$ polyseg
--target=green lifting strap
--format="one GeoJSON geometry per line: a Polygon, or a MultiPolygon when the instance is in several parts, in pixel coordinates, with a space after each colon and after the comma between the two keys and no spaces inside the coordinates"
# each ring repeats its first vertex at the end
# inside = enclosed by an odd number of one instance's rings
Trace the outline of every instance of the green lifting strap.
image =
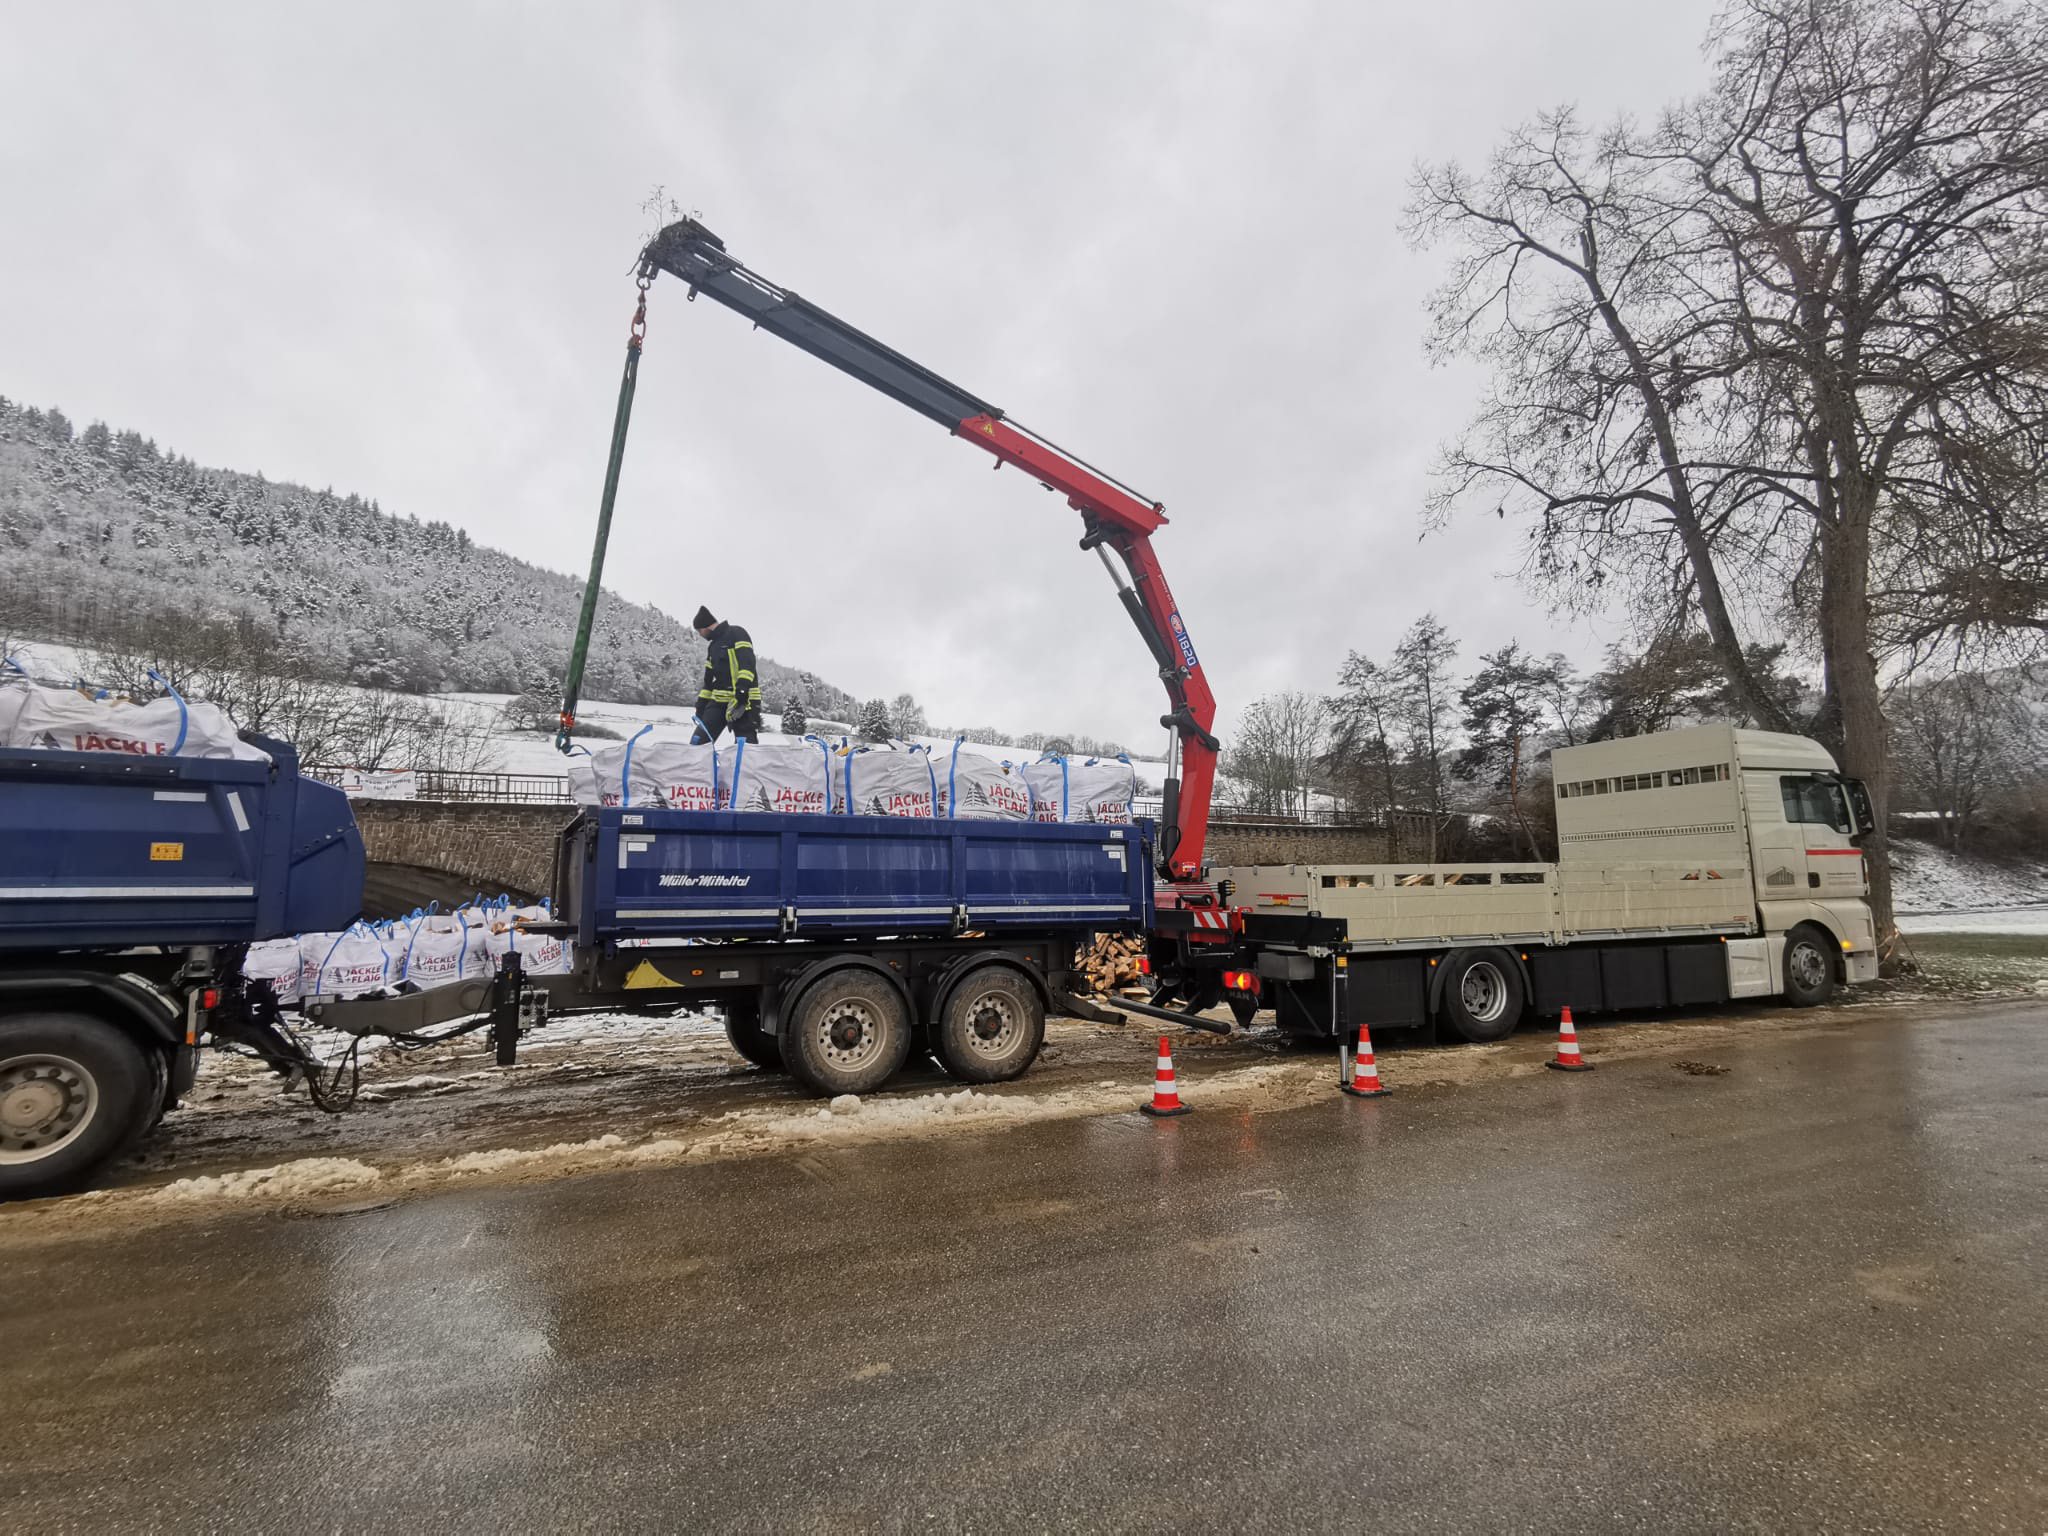
{"type": "Polygon", "coordinates": [[[571,751],[571,731],[574,724],[600,592],[610,529],[630,420],[645,327],[646,295],[652,279],[645,271],[638,278],[640,297],[630,332],[616,412],[592,558],[564,684],[556,748],[565,754],[571,751]]]}

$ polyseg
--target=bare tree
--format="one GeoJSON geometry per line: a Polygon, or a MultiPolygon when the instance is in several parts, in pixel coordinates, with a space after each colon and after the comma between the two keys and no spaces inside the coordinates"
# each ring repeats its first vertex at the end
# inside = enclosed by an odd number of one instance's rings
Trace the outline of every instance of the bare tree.
{"type": "Polygon", "coordinates": [[[1396,741],[1400,683],[1392,670],[1355,651],[1348,653],[1339,681],[1340,692],[1328,702],[1332,777],[1354,799],[1385,813],[1400,806],[1396,741]]]}
{"type": "Polygon", "coordinates": [[[1397,680],[1396,711],[1421,808],[1429,813],[1439,831],[1448,818],[1447,774],[1456,723],[1456,683],[1451,670],[1459,645],[1433,613],[1422,616],[1404,634],[1393,655],[1393,669],[1397,680]]]}
{"type": "Polygon", "coordinates": [[[1460,247],[1433,319],[1434,346],[1491,362],[1496,380],[1467,437],[1447,453],[1438,511],[1480,495],[1531,517],[1532,567],[1541,576],[1620,577],[1643,615],[1696,614],[1745,716],[1780,729],[1789,723],[1752,665],[1725,574],[1738,569],[1749,619],[1812,646],[1826,683],[1819,725],[1847,771],[1868,782],[1880,814],[1871,840],[1872,902],[1882,935],[1892,930],[1883,810],[1889,798],[1883,668],[1924,648],[2041,633],[2048,621],[2048,512],[2038,490],[2048,445],[2048,26],[2040,8],[1989,0],[1732,0],[1715,29],[1716,86],[1644,135],[1623,123],[1592,144],[1565,113],[1513,138],[1478,183],[1449,167],[1419,177],[1410,228],[1460,247]]]}
{"type": "Polygon", "coordinates": [[[1226,774],[1240,785],[1247,810],[1305,817],[1311,804],[1318,766],[1325,742],[1326,715],[1324,701],[1309,693],[1290,691],[1263,697],[1247,709],[1223,766],[1226,774]]]}
{"type": "Polygon", "coordinates": [[[1982,813],[2013,784],[2038,779],[2043,730],[2034,715],[2029,692],[2017,676],[1962,672],[1950,676],[1913,681],[1893,690],[1887,711],[1894,730],[1894,761],[1899,798],[1912,808],[1935,813],[1943,841],[1954,851],[1969,846],[1982,813]]]}

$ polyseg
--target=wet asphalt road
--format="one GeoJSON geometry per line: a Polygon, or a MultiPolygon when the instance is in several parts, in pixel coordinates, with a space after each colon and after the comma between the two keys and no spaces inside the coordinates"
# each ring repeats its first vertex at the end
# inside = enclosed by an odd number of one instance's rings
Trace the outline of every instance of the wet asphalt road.
{"type": "Polygon", "coordinates": [[[7,1529],[466,1530],[883,1527],[1890,1528],[1941,1525],[2040,1531],[2048,1511],[2048,1009],[2032,1004],[1858,1020],[1821,1035],[1713,1046],[1718,1075],[1687,1075],[1667,1058],[1257,1116],[1215,1110],[1164,1124],[1123,1116],[457,1194],[349,1214],[219,1217],[145,1231],[110,1229],[2,1249],[0,1506],[7,1529]]]}

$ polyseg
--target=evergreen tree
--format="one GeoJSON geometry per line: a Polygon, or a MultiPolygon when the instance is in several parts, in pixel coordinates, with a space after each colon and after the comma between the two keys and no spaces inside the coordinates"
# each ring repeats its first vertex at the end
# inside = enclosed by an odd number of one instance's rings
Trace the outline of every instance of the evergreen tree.
{"type": "Polygon", "coordinates": [[[1513,641],[1493,653],[1481,657],[1479,667],[1460,694],[1467,745],[1458,757],[1456,771],[1462,779],[1482,782],[1504,794],[1508,812],[1525,837],[1532,861],[1541,855],[1523,812],[1522,789],[1528,778],[1535,739],[1547,717],[1543,699],[1544,669],[1513,641]]]}
{"type": "Polygon", "coordinates": [[[866,701],[861,705],[854,723],[855,734],[869,741],[884,741],[890,737],[892,729],[892,719],[887,701],[877,698],[866,701]]]}
{"type": "Polygon", "coordinates": [[[784,706],[781,717],[783,733],[800,736],[809,730],[809,721],[801,700],[793,698],[784,706]]]}

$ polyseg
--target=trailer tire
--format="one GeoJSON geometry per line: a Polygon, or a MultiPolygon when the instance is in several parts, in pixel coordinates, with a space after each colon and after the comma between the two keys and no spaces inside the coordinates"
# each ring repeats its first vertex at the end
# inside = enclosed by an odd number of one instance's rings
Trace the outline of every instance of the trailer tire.
{"type": "Polygon", "coordinates": [[[951,990],[932,1031],[936,1054],[951,1076],[968,1083],[1010,1081],[1022,1075],[1035,1060],[1043,1044],[1046,1014],[1037,990],[1025,977],[1006,965],[982,965],[967,973],[951,990]]]}
{"type": "Polygon", "coordinates": [[[1518,1028],[1526,1001],[1520,969],[1506,952],[1495,949],[1453,951],[1445,960],[1439,1000],[1439,1015],[1461,1039],[1471,1043],[1491,1043],[1505,1038],[1518,1028]]]}
{"type": "Polygon", "coordinates": [[[1785,997],[1795,1007],[1810,1007],[1825,1004],[1834,994],[1836,983],[1834,942],[1821,928],[1805,923],[1788,933],[1784,957],[1785,997]]]}
{"type": "Polygon", "coordinates": [[[126,1151],[149,1128],[156,1105],[152,1067],[134,1038],[98,1017],[72,1013],[37,1013],[0,1021],[0,1199],[32,1198],[66,1193],[84,1186],[106,1164],[126,1151]]]}
{"type": "Polygon", "coordinates": [[[903,1067],[911,1046],[912,1022],[902,995],[887,978],[863,969],[851,967],[830,972],[803,990],[784,1022],[778,1040],[784,1067],[801,1083],[820,1095],[859,1094],[878,1088],[903,1067]]]}
{"type": "Polygon", "coordinates": [[[758,1005],[728,1004],[724,1006],[724,1026],[728,1041],[734,1051],[752,1066],[781,1074],[785,1069],[778,1040],[760,1027],[758,1005]]]}

